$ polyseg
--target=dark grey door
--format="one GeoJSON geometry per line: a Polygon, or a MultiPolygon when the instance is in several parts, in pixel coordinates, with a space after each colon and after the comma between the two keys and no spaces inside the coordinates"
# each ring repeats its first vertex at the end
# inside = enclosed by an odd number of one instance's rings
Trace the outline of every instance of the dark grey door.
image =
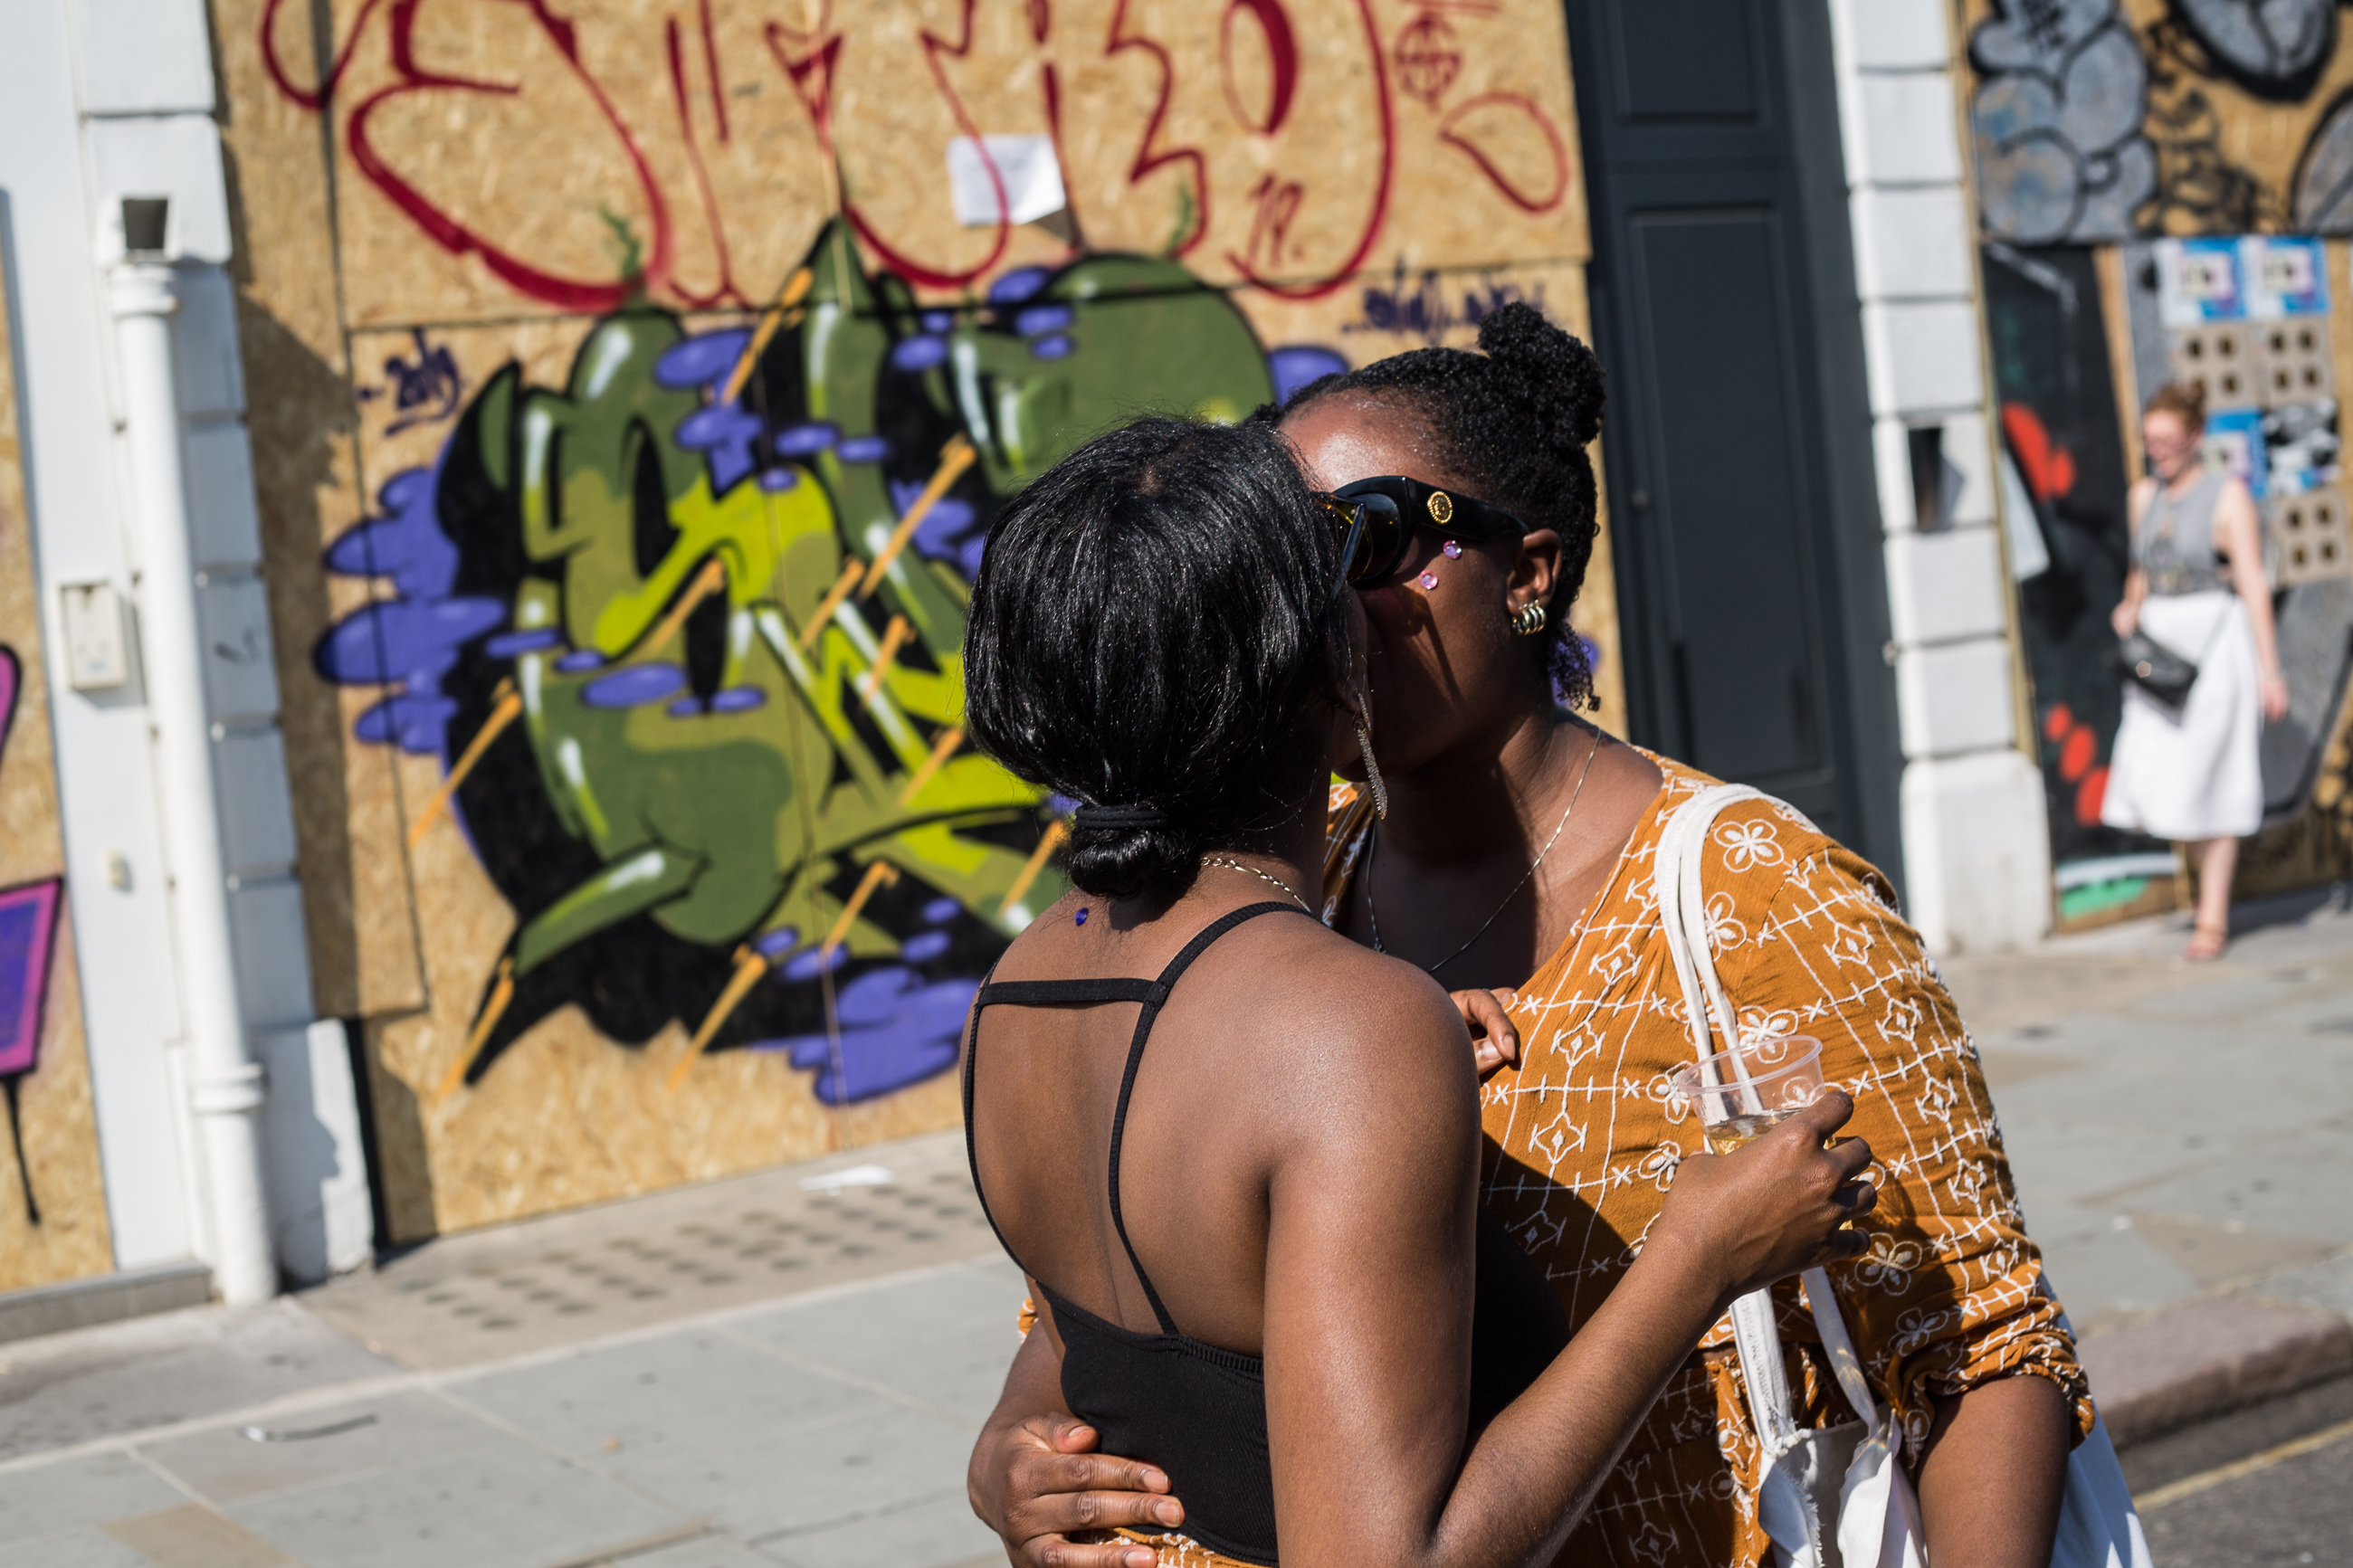
{"type": "Polygon", "coordinates": [[[1862,363],[1823,0],[1569,0],[1595,255],[1591,274],[1594,329],[1610,389],[1604,445],[1633,737],[1708,772],[1776,793],[1892,872],[1898,872],[1895,742],[1862,363]]]}

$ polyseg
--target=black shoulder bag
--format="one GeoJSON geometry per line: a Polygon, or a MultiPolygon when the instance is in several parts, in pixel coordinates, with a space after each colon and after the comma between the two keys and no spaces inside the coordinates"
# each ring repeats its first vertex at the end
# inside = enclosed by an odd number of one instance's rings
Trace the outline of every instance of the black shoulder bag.
{"type": "Polygon", "coordinates": [[[2176,708],[2183,704],[2199,674],[2199,665],[2137,630],[2119,640],[2116,658],[2123,676],[2165,705],[2176,708]]]}

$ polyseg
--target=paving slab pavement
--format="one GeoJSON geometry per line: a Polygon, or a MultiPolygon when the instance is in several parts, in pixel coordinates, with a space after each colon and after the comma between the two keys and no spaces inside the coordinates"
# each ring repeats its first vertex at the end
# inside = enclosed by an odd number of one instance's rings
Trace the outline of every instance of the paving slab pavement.
{"type": "MultiPolygon", "coordinates": [[[[438,1568],[963,1568],[1001,1559],[962,1499],[963,1461],[1013,1351],[1019,1278],[997,1252],[963,1171],[960,1135],[947,1133],[438,1240],[324,1288],[246,1312],[205,1308],[0,1346],[0,1561],[14,1568],[358,1568],[431,1563],[438,1568]]],[[[2031,1228],[2078,1326],[2112,1428],[2161,1454],[2168,1429],[2353,1368],[2353,908],[2333,895],[2242,909],[2242,938],[2220,964],[2179,964],[2179,921],[2158,921],[1945,965],[1979,1045],[2031,1228]]],[[[2217,1509],[2337,1463],[2334,1458],[2215,1495],[2217,1509]]]]}
{"type": "Polygon", "coordinates": [[[963,1462],[1015,1347],[1019,1275],[1001,1258],[938,1265],[457,1370],[412,1370],[315,1385],[261,1403],[0,1465],[0,1562],[28,1568],[122,1562],[188,1568],[215,1563],[300,1564],[307,1568],[550,1568],[612,1563],[684,1568],[944,1568],[992,1559],[994,1539],[972,1519],[962,1494],[963,1462]]]}
{"type": "Polygon", "coordinates": [[[2353,916],[2330,906],[2248,930],[2222,962],[2192,967],[2173,958],[2182,935],[2169,919],[2050,943],[2026,953],[1948,961],[1945,967],[1981,1052],[2031,1230],[2044,1249],[2052,1279],[2084,1333],[2225,1285],[2323,1260],[2353,1247],[2353,916]]]}
{"type": "Polygon", "coordinates": [[[998,1255],[961,1170],[961,1135],[950,1133],[436,1242],[330,1287],[246,1311],[203,1309],[0,1346],[0,1561],[12,1568],[953,1568],[1001,1559],[963,1498],[963,1463],[1017,1344],[1019,1274],[998,1255]]]}
{"type": "Polygon", "coordinates": [[[113,1436],[156,1429],[300,1396],[306,1391],[396,1375],[404,1369],[323,1323],[292,1298],[245,1310],[198,1308],[0,1345],[0,1462],[82,1447],[113,1436]]]}
{"type": "Polygon", "coordinates": [[[2178,916],[2047,942],[2023,952],[1949,959],[1943,966],[1978,1046],[2031,1232],[2043,1249],[2048,1275],[2080,1333],[2094,1392],[2120,1447],[2353,1369],[2353,897],[2337,888],[2242,906],[2233,914],[2239,936],[2221,962],[2190,965],[2178,957],[2189,921],[2178,916]]]}

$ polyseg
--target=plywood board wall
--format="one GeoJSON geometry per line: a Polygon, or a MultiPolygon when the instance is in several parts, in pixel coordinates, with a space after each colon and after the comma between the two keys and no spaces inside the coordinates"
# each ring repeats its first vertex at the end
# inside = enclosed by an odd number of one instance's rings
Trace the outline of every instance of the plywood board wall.
{"type": "Polygon", "coordinates": [[[69,907],[67,900],[40,612],[26,499],[6,279],[0,275],[0,1293],[102,1273],[113,1267],[69,907]]]}
{"type": "MultiPolygon", "coordinates": [[[[1045,804],[961,748],[955,692],[963,598],[980,531],[996,504],[1085,431],[1161,406],[1233,417],[1314,374],[1430,343],[1469,344],[1482,313],[1519,298],[1585,332],[1583,185],[1561,13],[1546,1],[1243,0],[1208,5],[1167,0],[629,0],[388,7],[371,0],[224,0],[216,6],[252,417],[320,1010],[363,1024],[391,1226],[397,1239],[652,1188],[954,1121],[953,1026],[989,955],[1057,890],[1045,804]],[[1049,148],[1068,199],[1038,221],[956,221],[947,170],[950,142],[976,135],[1049,148]],[[935,499],[883,574],[826,596],[888,542],[928,486],[935,499]]],[[[1599,648],[1603,723],[1623,725],[1607,549],[1575,619],[1599,648]]]]}

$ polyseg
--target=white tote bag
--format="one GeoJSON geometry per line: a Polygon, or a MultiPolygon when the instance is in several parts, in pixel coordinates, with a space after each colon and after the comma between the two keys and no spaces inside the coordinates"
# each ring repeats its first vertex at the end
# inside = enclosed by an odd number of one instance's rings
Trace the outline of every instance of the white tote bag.
{"type": "MultiPolygon", "coordinates": [[[[1917,1500],[1899,1458],[1901,1446],[1894,1412],[1878,1408],[1825,1272],[1816,1268],[1801,1276],[1805,1294],[1840,1388],[1859,1419],[1819,1431],[1797,1426],[1770,1294],[1763,1289],[1740,1297],[1731,1310],[1736,1341],[1760,1450],[1757,1507],[1781,1568],[1926,1568],[1926,1559],[1917,1500]]],[[[1682,993],[1695,1057],[1704,1058],[1738,1043],[1736,1016],[1714,966],[1702,872],[1704,846],[1719,813],[1736,801],[1766,797],[1749,786],[1722,784],[1701,791],[1674,810],[1653,857],[1653,893],[1682,993]]],[[[2073,1451],[2052,1568],[2152,1568],[2143,1532],[2104,1426],[2073,1451]]]]}

